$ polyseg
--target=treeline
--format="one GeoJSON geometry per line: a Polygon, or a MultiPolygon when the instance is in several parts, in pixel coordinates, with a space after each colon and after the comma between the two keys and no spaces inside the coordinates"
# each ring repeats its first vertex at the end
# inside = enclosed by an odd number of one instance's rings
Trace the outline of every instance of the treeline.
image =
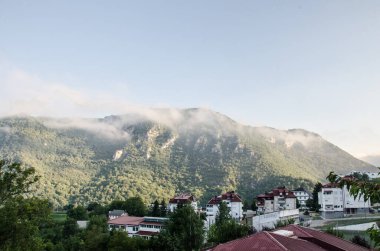
{"type": "MultiPolygon", "coordinates": [[[[0,160],[0,222],[0,250],[14,251],[23,250],[81,250],[85,251],[90,250],[166,250],[170,251],[181,250],[200,250],[205,244],[205,215],[196,213],[190,205],[184,205],[168,215],[164,201],[160,203],[156,200],[148,209],[140,197],[133,197],[123,201],[114,201],[105,207],[97,203],[90,203],[86,208],[82,206],[66,206],[67,218],[63,221],[54,220],[52,216],[52,204],[47,200],[41,199],[30,195],[32,185],[40,179],[35,174],[34,168],[24,168],[20,163],[12,163],[0,160]],[[137,237],[129,237],[127,232],[115,230],[110,231],[107,222],[107,212],[114,209],[121,209],[135,216],[151,215],[168,217],[165,227],[160,233],[147,240],[137,237]],[[80,229],[77,220],[88,220],[87,227],[80,229]]],[[[241,225],[232,219],[226,204],[222,203],[220,207],[220,212],[206,242],[211,245],[227,241],[247,235],[250,229],[246,226],[241,225]]]]}

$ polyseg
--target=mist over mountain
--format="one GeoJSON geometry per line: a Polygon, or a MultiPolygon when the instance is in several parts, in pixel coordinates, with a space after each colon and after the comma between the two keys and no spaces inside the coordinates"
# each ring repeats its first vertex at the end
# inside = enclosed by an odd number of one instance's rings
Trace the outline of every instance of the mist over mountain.
{"type": "Polygon", "coordinates": [[[285,185],[291,188],[302,185],[310,188],[315,181],[324,179],[329,172],[345,173],[354,170],[377,171],[375,167],[356,158],[332,144],[326,141],[317,134],[300,129],[295,129],[283,131],[267,127],[253,127],[240,124],[221,114],[210,110],[209,109],[148,109],[117,116],[110,116],[98,119],[68,118],[63,119],[27,117],[9,117],[0,119],[0,157],[20,161],[35,167],[42,177],[37,187],[37,194],[47,197],[58,207],[71,203],[87,203],[93,201],[104,203],[114,200],[139,195],[148,203],[156,199],[167,199],[179,192],[192,192],[204,202],[214,195],[227,190],[236,190],[246,199],[251,200],[254,195],[280,185],[285,185]]]}
{"type": "Polygon", "coordinates": [[[380,167],[380,155],[370,155],[362,157],[360,159],[366,162],[376,166],[379,167],[380,167]]]}

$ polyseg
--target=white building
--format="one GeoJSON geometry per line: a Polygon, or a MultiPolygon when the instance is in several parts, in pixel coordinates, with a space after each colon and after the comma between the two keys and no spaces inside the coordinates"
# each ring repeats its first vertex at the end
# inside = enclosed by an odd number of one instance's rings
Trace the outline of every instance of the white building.
{"type": "Polygon", "coordinates": [[[322,218],[338,218],[343,217],[348,214],[364,214],[369,212],[370,205],[370,201],[365,202],[363,197],[357,197],[356,199],[350,195],[348,190],[346,187],[340,188],[335,184],[330,183],[323,186],[321,190],[318,194],[318,202],[321,207],[320,210],[322,218]]]}
{"type": "Polygon", "coordinates": [[[195,197],[196,196],[194,196],[190,194],[180,194],[169,200],[168,209],[170,212],[174,212],[178,206],[179,205],[189,204],[193,207],[195,211],[197,211],[198,203],[195,197]]]}
{"type": "Polygon", "coordinates": [[[293,192],[289,190],[284,187],[279,187],[275,189],[274,188],[271,192],[267,192],[263,194],[261,194],[256,197],[257,201],[256,203],[258,208],[257,211],[259,213],[268,213],[275,212],[283,210],[289,210],[296,209],[296,197],[293,192]]]}
{"type": "Polygon", "coordinates": [[[243,204],[241,199],[239,195],[233,191],[231,191],[218,196],[215,196],[211,199],[209,201],[206,206],[206,211],[207,225],[210,226],[210,225],[215,223],[215,221],[216,217],[219,212],[219,205],[221,202],[225,202],[230,210],[230,214],[232,218],[238,221],[242,220],[243,214],[243,204]]]}
{"type": "Polygon", "coordinates": [[[118,230],[127,231],[129,237],[138,236],[145,238],[143,239],[148,239],[152,236],[160,232],[164,227],[164,223],[169,219],[158,217],[137,217],[125,215],[112,220],[108,221],[109,230],[115,229],[118,230]]]}
{"type": "Polygon", "coordinates": [[[306,208],[306,202],[310,197],[310,193],[302,187],[292,190],[293,194],[296,196],[298,201],[299,201],[301,209],[306,208]]]}

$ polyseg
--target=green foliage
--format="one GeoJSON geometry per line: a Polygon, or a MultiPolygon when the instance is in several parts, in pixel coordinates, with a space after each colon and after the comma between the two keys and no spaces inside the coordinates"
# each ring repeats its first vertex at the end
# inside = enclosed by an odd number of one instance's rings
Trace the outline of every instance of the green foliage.
{"type": "MultiPolygon", "coordinates": [[[[204,236],[204,223],[200,216],[194,212],[194,209],[190,205],[185,204],[181,208],[177,208],[171,215],[166,225],[166,229],[161,232],[157,238],[162,241],[160,245],[162,246],[163,250],[183,250],[188,251],[195,250],[199,250],[203,244],[204,236]]],[[[154,244],[158,242],[153,240],[154,244]]]]}
{"type": "Polygon", "coordinates": [[[162,200],[160,204],[160,217],[166,217],[167,215],[167,209],[165,200],[162,200]]]}
{"type": "Polygon", "coordinates": [[[370,245],[366,239],[358,235],[356,235],[351,239],[351,243],[352,242],[359,245],[369,249],[370,247],[370,245]]]}
{"type": "Polygon", "coordinates": [[[6,156],[10,159],[16,159],[36,168],[36,174],[42,176],[36,186],[35,195],[42,195],[52,201],[54,208],[61,209],[66,203],[86,205],[93,200],[104,206],[114,200],[124,201],[128,198],[139,196],[146,204],[159,198],[167,201],[177,192],[188,191],[194,194],[204,205],[213,195],[229,190],[238,190],[244,199],[249,199],[280,184],[290,187],[302,186],[311,190],[312,183],[324,177],[329,169],[333,168],[337,171],[347,170],[351,167],[359,170],[367,165],[345,153],[312,133],[300,130],[279,131],[274,129],[242,126],[224,116],[207,110],[207,120],[200,121],[196,114],[206,112],[196,109],[177,111],[184,117],[183,121],[170,127],[143,118],[137,119],[133,115],[113,116],[102,119],[87,119],[86,124],[103,128],[113,127],[120,131],[120,135],[109,136],[102,132],[73,127],[64,127],[68,122],[64,120],[16,117],[0,119],[0,127],[8,130],[0,130],[0,158],[6,156]],[[310,142],[306,145],[296,141],[290,146],[285,138],[304,138],[310,142]],[[123,151],[119,158],[113,160],[113,156],[118,150],[123,151]],[[125,134],[131,136],[126,139],[125,134]]]}
{"type": "Polygon", "coordinates": [[[275,224],[275,228],[278,228],[283,227],[288,225],[293,224],[295,223],[295,219],[291,219],[293,218],[290,219],[277,221],[275,224]]]}
{"type": "Polygon", "coordinates": [[[150,248],[150,242],[141,238],[137,237],[130,238],[126,232],[116,231],[115,231],[113,233],[112,231],[110,238],[108,248],[109,251],[126,251],[124,250],[133,251],[138,251],[149,250],[150,248]]]}
{"type": "Polygon", "coordinates": [[[318,194],[321,190],[322,188],[322,184],[319,182],[317,182],[314,186],[314,188],[312,194],[312,198],[310,198],[306,201],[306,205],[310,210],[318,212],[320,208],[320,206],[318,200],[318,194]]]}
{"type": "Polygon", "coordinates": [[[211,226],[208,232],[208,242],[217,243],[222,243],[239,238],[246,236],[249,233],[250,229],[248,226],[237,223],[234,219],[231,218],[230,214],[230,210],[225,202],[221,202],[219,205],[219,211],[216,217],[215,224],[211,225],[211,226]]]}
{"type": "Polygon", "coordinates": [[[26,199],[19,197],[14,199],[6,201],[0,209],[0,250],[43,250],[43,240],[40,233],[40,227],[48,222],[51,209],[49,203],[45,200],[34,198],[26,199]]]}
{"type": "Polygon", "coordinates": [[[327,233],[333,235],[337,237],[342,238],[344,237],[344,234],[340,231],[330,226],[324,231],[327,233]]]}
{"type": "Polygon", "coordinates": [[[0,160],[0,206],[9,200],[10,200],[17,196],[30,192],[31,185],[38,181],[39,177],[35,175],[35,169],[31,167],[24,168],[21,163],[13,162],[14,163],[4,160],[0,160]]]}
{"type": "Polygon", "coordinates": [[[79,205],[78,207],[72,208],[67,211],[67,216],[76,220],[88,220],[88,216],[87,211],[84,207],[79,205]]]}
{"type": "Polygon", "coordinates": [[[150,215],[156,217],[160,217],[161,214],[160,209],[160,205],[158,201],[159,200],[155,200],[153,204],[153,206],[151,210],[150,215]]]}
{"type": "MultiPolygon", "coordinates": [[[[327,177],[330,182],[335,183],[342,187],[346,186],[352,196],[353,195],[355,199],[359,196],[363,196],[365,201],[370,199],[372,203],[380,201],[380,182],[376,180],[372,181],[365,179],[358,179],[354,177],[352,178],[342,178],[337,175],[333,172],[331,172],[327,177]]],[[[369,234],[371,239],[375,243],[375,247],[380,247],[380,230],[372,227],[367,230],[369,234]]]]}

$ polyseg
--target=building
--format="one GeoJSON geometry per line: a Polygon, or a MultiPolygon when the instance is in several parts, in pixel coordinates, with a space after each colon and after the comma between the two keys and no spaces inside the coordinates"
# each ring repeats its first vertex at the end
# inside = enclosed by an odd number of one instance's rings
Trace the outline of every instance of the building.
{"type": "Polygon", "coordinates": [[[329,183],[322,186],[321,190],[318,194],[318,202],[321,208],[320,207],[321,216],[324,218],[339,218],[343,217],[348,214],[364,214],[369,213],[370,201],[365,202],[363,196],[355,198],[351,194],[345,185],[342,189],[335,184],[329,183]]]}
{"type": "Polygon", "coordinates": [[[195,197],[196,196],[194,196],[190,194],[180,194],[169,200],[168,209],[170,212],[174,212],[174,211],[178,206],[179,205],[190,204],[194,209],[196,212],[198,205],[198,203],[195,197]]]}
{"type": "Polygon", "coordinates": [[[108,221],[109,230],[111,231],[113,229],[120,230],[128,232],[128,237],[139,236],[148,239],[152,236],[160,232],[160,230],[164,228],[164,223],[169,219],[158,217],[137,217],[125,215],[108,221]]]}
{"type": "Polygon", "coordinates": [[[293,193],[296,197],[299,202],[301,210],[302,209],[308,208],[306,206],[306,202],[311,196],[309,192],[302,187],[292,190],[293,193]]]}
{"type": "Polygon", "coordinates": [[[380,174],[379,172],[375,172],[359,171],[353,171],[346,175],[343,175],[343,177],[355,175],[355,174],[366,175],[368,176],[369,180],[380,178],[380,174]]]}
{"type": "Polygon", "coordinates": [[[115,219],[122,216],[127,215],[127,213],[123,210],[111,210],[113,211],[109,211],[108,215],[108,219],[110,220],[115,219]]]}
{"type": "Polygon", "coordinates": [[[266,231],[258,233],[225,243],[220,244],[208,250],[217,251],[229,251],[242,250],[249,251],[260,250],[283,251],[298,251],[302,250],[315,251],[329,251],[333,250],[360,251],[368,251],[368,249],[345,240],[326,233],[309,228],[293,225],[289,225],[272,232],[266,232],[266,231]]]}
{"type": "Polygon", "coordinates": [[[221,202],[225,202],[230,210],[230,214],[232,218],[238,221],[242,220],[243,214],[243,205],[241,197],[236,193],[234,191],[230,191],[218,196],[215,196],[211,199],[209,201],[206,206],[206,210],[207,224],[209,226],[215,223],[215,220],[217,215],[219,211],[219,205],[221,202]]]}
{"type": "Polygon", "coordinates": [[[279,187],[275,189],[274,188],[271,192],[267,192],[263,194],[258,195],[256,198],[257,210],[258,213],[267,213],[276,212],[282,210],[289,210],[296,209],[296,197],[293,192],[284,187],[279,187]]]}

